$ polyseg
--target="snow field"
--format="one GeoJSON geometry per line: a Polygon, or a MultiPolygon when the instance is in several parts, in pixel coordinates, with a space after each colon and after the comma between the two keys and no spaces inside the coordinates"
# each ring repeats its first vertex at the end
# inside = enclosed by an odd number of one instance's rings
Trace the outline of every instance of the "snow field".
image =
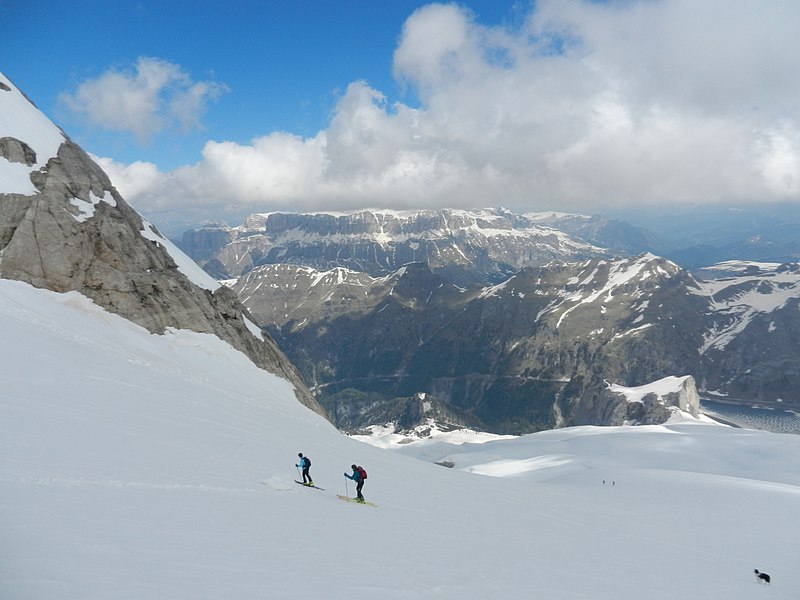
{"type": "Polygon", "coordinates": [[[57,294],[0,279],[0,362],[3,382],[0,418],[0,593],[2,599],[216,599],[220,598],[433,599],[535,598],[554,599],[795,598],[800,582],[797,568],[800,438],[694,422],[639,428],[572,428],[478,444],[452,444],[439,439],[382,449],[347,438],[296,401],[288,383],[262,371],[216,337],[180,331],[157,336],[100,309],[78,294],[57,294]],[[345,491],[344,471],[355,461],[370,472],[363,493],[377,508],[343,502],[334,496],[345,491]],[[312,476],[325,492],[294,484],[299,451],[313,459],[312,476]],[[771,587],[757,585],[754,567],[773,575],[771,587]],[[456,464],[452,470],[431,463],[444,458],[456,464]]]}

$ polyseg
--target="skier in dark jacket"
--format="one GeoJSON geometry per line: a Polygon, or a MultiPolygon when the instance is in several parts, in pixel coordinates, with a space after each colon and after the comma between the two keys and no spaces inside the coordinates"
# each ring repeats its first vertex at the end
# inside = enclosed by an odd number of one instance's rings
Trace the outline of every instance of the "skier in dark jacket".
{"type": "Polygon", "coordinates": [[[365,501],[361,491],[363,487],[364,483],[364,477],[363,477],[360,469],[357,465],[353,464],[351,468],[353,472],[351,476],[344,472],[344,476],[356,482],[356,486],[357,498],[360,501],[365,501]]]}
{"type": "Polygon", "coordinates": [[[302,469],[302,477],[304,485],[314,485],[314,484],[309,472],[311,464],[311,461],[306,457],[304,457],[303,453],[298,453],[299,463],[295,466],[302,469]]]}

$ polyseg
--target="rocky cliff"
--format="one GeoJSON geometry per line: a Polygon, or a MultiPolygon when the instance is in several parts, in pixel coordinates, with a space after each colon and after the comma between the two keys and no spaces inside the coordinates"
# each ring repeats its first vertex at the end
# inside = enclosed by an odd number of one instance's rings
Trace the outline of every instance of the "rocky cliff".
{"type": "Polygon", "coordinates": [[[203,228],[185,233],[182,242],[187,252],[210,272],[221,278],[240,276],[261,265],[274,264],[299,264],[323,271],[341,267],[375,276],[387,275],[410,262],[424,262],[436,273],[459,285],[497,281],[526,266],[542,265],[554,260],[574,260],[607,254],[606,250],[557,229],[536,222],[535,218],[516,214],[505,209],[465,210],[365,211],[339,214],[311,213],[306,214],[274,213],[252,216],[241,227],[225,230],[218,227],[203,228]],[[217,246],[226,234],[232,236],[233,240],[208,257],[206,249],[217,246]]]}
{"type": "Polygon", "coordinates": [[[9,80],[0,74],[0,249],[0,276],[59,292],[78,291],[102,306],[158,334],[172,328],[215,334],[249,356],[257,365],[294,383],[299,400],[319,413],[326,414],[307,389],[299,375],[272,340],[255,327],[235,294],[206,275],[123,200],[100,167],[21,94],[9,80]]]}

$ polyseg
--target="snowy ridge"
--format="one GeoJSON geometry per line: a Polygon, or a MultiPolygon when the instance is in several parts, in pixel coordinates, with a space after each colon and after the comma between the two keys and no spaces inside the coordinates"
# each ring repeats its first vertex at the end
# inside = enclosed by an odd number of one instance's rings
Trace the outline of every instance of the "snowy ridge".
{"type": "MultiPolygon", "coordinates": [[[[521,226],[513,228],[491,228],[481,221],[492,217],[485,217],[480,220],[467,211],[458,211],[463,221],[451,227],[447,226],[419,231],[407,228],[421,216],[426,216],[428,211],[417,211],[401,217],[388,211],[369,213],[344,214],[337,218],[351,222],[359,222],[355,217],[362,217],[367,214],[376,217],[380,231],[324,232],[314,231],[302,226],[280,231],[276,234],[265,235],[262,227],[253,227],[251,222],[245,226],[231,228],[235,231],[248,233],[248,239],[252,240],[256,236],[262,236],[276,246],[294,243],[304,245],[333,245],[367,241],[374,241],[383,245],[395,245],[424,240],[433,241],[456,237],[466,240],[479,240],[484,241],[499,238],[540,241],[545,247],[555,246],[565,252],[588,252],[602,254],[603,249],[581,241],[553,228],[539,225],[521,226]]],[[[320,215],[334,216],[329,213],[298,213],[298,215],[320,215]]]]}
{"type": "MultiPolygon", "coordinates": [[[[629,301],[642,300],[634,309],[641,313],[648,307],[649,302],[646,298],[652,293],[648,288],[648,280],[656,280],[662,277],[669,277],[678,271],[679,267],[673,263],[649,253],[637,257],[610,262],[606,261],[591,261],[587,263],[583,274],[570,280],[561,300],[557,300],[540,312],[537,319],[563,310],[559,316],[555,326],[560,327],[565,319],[581,305],[599,303],[601,312],[606,308],[602,305],[613,302],[623,295],[629,301]]],[[[646,324],[639,329],[645,328],[646,324]]]]}
{"type": "Polygon", "coordinates": [[[220,288],[221,284],[202,269],[182,251],[169,240],[158,233],[154,226],[147,219],[142,218],[144,229],[140,232],[143,237],[155,243],[163,248],[170,256],[176,264],[179,271],[185,275],[194,284],[209,291],[213,291],[220,288]]]}
{"type": "MultiPolygon", "coordinates": [[[[607,304],[622,294],[631,299],[639,299],[649,294],[645,286],[638,286],[651,279],[673,276],[679,269],[678,265],[649,253],[637,257],[610,261],[599,259],[585,262],[581,273],[567,281],[560,298],[553,302],[539,313],[539,317],[554,313],[571,303],[560,316],[556,326],[560,325],[567,315],[581,305],[594,303],[607,304]]],[[[503,291],[510,289],[517,275],[516,274],[497,284],[484,287],[478,297],[483,298],[500,295],[503,291]]],[[[641,313],[649,307],[649,300],[644,299],[632,309],[641,313]]],[[[515,291],[523,298],[525,293],[515,291]]]]}
{"type": "Polygon", "coordinates": [[[515,439],[519,436],[494,434],[465,428],[444,428],[434,419],[427,419],[425,423],[417,426],[410,431],[397,432],[396,423],[387,423],[383,425],[373,425],[366,428],[367,433],[353,434],[352,438],[380,448],[386,448],[390,449],[417,441],[430,439],[453,444],[478,444],[501,439],[515,439]]]}
{"type": "Polygon", "coordinates": [[[667,394],[676,393],[680,392],[689,378],[689,376],[678,377],[674,376],[670,376],[642,386],[632,387],[627,387],[615,384],[608,384],[608,388],[613,392],[623,394],[628,402],[642,402],[642,398],[647,395],[653,393],[660,399],[667,394]]]}
{"type": "Polygon", "coordinates": [[[781,263],[737,260],[729,260],[720,262],[710,266],[704,267],[704,271],[709,271],[732,272],[730,271],[743,272],[753,270],[757,272],[767,272],[776,270],[781,263]]]}
{"type": "MultiPolygon", "coordinates": [[[[312,281],[311,288],[321,283],[328,285],[343,285],[345,282],[350,283],[351,278],[350,275],[357,275],[357,273],[351,270],[341,267],[337,267],[337,268],[323,272],[316,272],[312,281]]],[[[356,285],[363,285],[357,282],[356,285]]]]}
{"type": "Polygon", "coordinates": [[[292,281],[284,285],[290,288],[325,286],[347,286],[366,287],[375,282],[385,281],[386,277],[375,278],[363,273],[340,267],[324,271],[309,267],[291,264],[267,264],[255,268],[244,276],[233,280],[227,280],[223,282],[233,287],[246,285],[253,286],[250,290],[252,294],[256,293],[261,286],[266,285],[275,288],[282,286],[281,279],[275,276],[290,276],[292,281]]]}
{"type": "Polygon", "coordinates": [[[584,219],[589,219],[589,216],[577,213],[569,213],[554,211],[546,211],[542,212],[526,212],[522,214],[522,216],[532,221],[536,222],[538,221],[551,222],[555,220],[567,218],[584,219]]]}
{"type": "MultiPolygon", "coordinates": [[[[31,174],[44,168],[51,159],[56,157],[61,146],[67,139],[63,132],[56,126],[23,95],[4,75],[0,72],[0,138],[8,138],[26,146],[36,155],[29,165],[25,162],[12,162],[0,154],[0,194],[19,194],[29,196],[40,193],[31,180],[31,174]]],[[[94,217],[97,206],[101,201],[115,207],[117,202],[108,190],[100,198],[90,191],[87,199],[75,197],[68,199],[69,205],[77,210],[77,214],[71,213],[76,222],[82,223],[94,217]]]]}
{"type": "Polygon", "coordinates": [[[271,297],[279,296],[278,302],[268,302],[268,309],[278,323],[290,320],[296,315],[302,315],[307,311],[326,306],[328,303],[339,304],[346,298],[367,298],[374,287],[380,285],[392,277],[399,277],[398,273],[383,278],[374,278],[366,274],[339,267],[324,271],[304,266],[289,264],[268,264],[257,267],[238,279],[222,282],[237,293],[245,305],[251,307],[259,306],[259,300],[265,292],[265,286],[271,290],[271,297]]]}
{"type": "Polygon", "coordinates": [[[12,193],[30,195],[38,193],[30,179],[30,174],[46,165],[49,160],[57,155],[59,147],[67,140],[62,131],[57,127],[40,111],[0,72],[0,138],[9,137],[25,143],[35,154],[35,161],[30,166],[22,163],[12,163],[0,155],[0,193],[12,193]]]}

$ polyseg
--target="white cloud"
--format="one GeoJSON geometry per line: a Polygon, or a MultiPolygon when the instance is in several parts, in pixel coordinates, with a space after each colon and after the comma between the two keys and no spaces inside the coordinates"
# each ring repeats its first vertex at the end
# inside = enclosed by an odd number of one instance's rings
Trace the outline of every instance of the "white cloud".
{"type": "MultiPolygon", "coordinates": [[[[393,73],[420,98],[420,107],[388,102],[383,93],[362,81],[352,82],[339,99],[327,129],[308,139],[276,132],[245,144],[208,141],[199,163],[151,179],[155,188],[135,191],[133,201],[144,210],[170,202],[174,206],[231,206],[284,209],[499,205],[586,210],[637,203],[800,200],[800,53],[796,52],[794,24],[800,21],[800,5],[792,1],[761,3],[739,0],[649,0],[603,3],[574,0],[540,0],[520,27],[485,27],[458,5],[429,5],[408,18],[395,51],[393,73]]],[[[151,94],[141,99],[143,124],[162,114],[148,109],[151,94]]]]}
{"type": "Polygon", "coordinates": [[[91,124],[110,130],[133,133],[140,142],[145,142],[167,128],[176,127],[184,132],[199,127],[201,118],[208,102],[216,98],[227,89],[224,85],[211,81],[195,82],[178,65],[154,58],[140,57],[131,70],[110,69],[97,78],[84,81],[73,94],[62,94],[59,99],[65,107],[91,124]]]}
{"type": "Polygon", "coordinates": [[[800,197],[800,133],[796,124],[792,126],[787,126],[781,131],[772,131],[768,133],[760,147],[761,152],[758,162],[759,168],[767,187],[776,197],[784,199],[795,199],[800,197]]]}
{"type": "Polygon", "coordinates": [[[93,160],[99,164],[109,177],[117,189],[126,199],[141,198],[155,190],[166,187],[165,182],[169,177],[158,171],[158,167],[153,163],[139,161],[129,164],[118,163],[111,158],[92,156],[93,160]]]}
{"type": "Polygon", "coordinates": [[[474,26],[469,14],[455,5],[432,4],[418,10],[408,18],[403,28],[402,38],[394,56],[394,74],[400,79],[407,79],[420,88],[437,87],[445,80],[450,80],[473,73],[481,67],[481,29],[474,26]]]}

